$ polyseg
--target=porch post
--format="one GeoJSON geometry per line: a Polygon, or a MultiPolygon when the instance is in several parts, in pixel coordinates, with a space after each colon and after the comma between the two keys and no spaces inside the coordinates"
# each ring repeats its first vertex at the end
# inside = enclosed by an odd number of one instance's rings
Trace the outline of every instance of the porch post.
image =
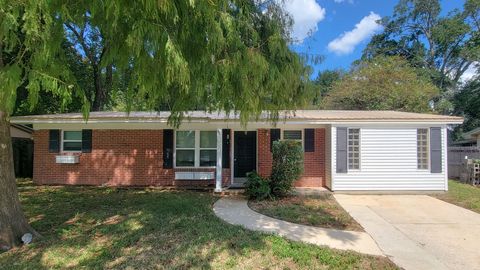
{"type": "Polygon", "coordinates": [[[222,129],[217,129],[217,151],[216,170],[216,181],[215,192],[221,192],[222,190],[222,129]]]}

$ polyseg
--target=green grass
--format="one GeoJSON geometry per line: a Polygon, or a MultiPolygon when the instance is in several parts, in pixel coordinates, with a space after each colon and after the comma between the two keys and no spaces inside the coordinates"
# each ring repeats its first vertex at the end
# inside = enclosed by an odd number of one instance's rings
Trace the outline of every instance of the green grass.
{"type": "Polygon", "coordinates": [[[478,213],[480,213],[480,187],[476,187],[453,180],[449,180],[449,191],[443,194],[433,195],[436,197],[447,202],[469,209],[478,213]]]}
{"type": "Polygon", "coordinates": [[[339,229],[344,230],[363,231],[363,228],[337,203],[334,197],[330,194],[321,194],[323,195],[309,196],[293,196],[275,200],[255,201],[250,201],[249,205],[252,209],[268,216],[284,220],[295,223],[320,227],[339,229]]]}
{"type": "Polygon", "coordinates": [[[153,268],[184,269],[190,268],[203,269],[224,269],[228,268],[245,269],[267,268],[272,269],[395,269],[395,265],[385,258],[361,255],[353,252],[344,252],[286,240],[280,237],[249,231],[240,227],[227,224],[216,217],[212,210],[212,205],[217,198],[209,193],[152,189],[125,189],[82,187],[37,187],[26,181],[19,183],[22,204],[25,212],[31,223],[43,236],[42,240],[32,244],[0,254],[0,269],[60,269],[73,268],[102,269],[149,269],[153,268]]]}

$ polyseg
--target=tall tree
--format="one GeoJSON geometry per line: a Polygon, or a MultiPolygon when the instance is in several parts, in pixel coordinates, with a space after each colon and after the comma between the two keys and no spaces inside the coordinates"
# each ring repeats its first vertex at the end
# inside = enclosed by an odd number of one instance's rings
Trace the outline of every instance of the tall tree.
{"type": "Polygon", "coordinates": [[[438,94],[438,88],[430,82],[429,78],[423,76],[419,76],[414,68],[404,59],[398,56],[389,56],[391,57],[378,56],[378,57],[358,63],[349,74],[345,75],[343,79],[334,84],[332,89],[322,102],[324,108],[331,109],[370,110],[395,110],[413,112],[428,112],[432,111],[429,104],[433,97],[438,94]]]}
{"type": "Polygon", "coordinates": [[[319,72],[316,78],[313,82],[316,87],[315,94],[312,101],[313,105],[319,106],[322,100],[331,90],[334,84],[338,81],[344,76],[346,72],[340,69],[335,70],[326,70],[319,72]]]}
{"type": "Polygon", "coordinates": [[[477,75],[477,77],[473,79],[464,85],[461,90],[456,95],[454,99],[455,111],[456,114],[461,115],[465,117],[465,121],[463,125],[459,129],[466,131],[468,131],[480,126],[480,79],[477,75]]]}
{"type": "Polygon", "coordinates": [[[125,110],[129,111],[137,99],[145,101],[145,108],[154,110],[161,104],[167,104],[171,111],[171,124],[178,124],[186,110],[201,103],[208,110],[222,110],[239,112],[242,123],[260,114],[263,109],[270,111],[270,119],[277,119],[279,110],[305,104],[304,93],[309,74],[301,58],[289,49],[286,15],[274,1],[259,6],[255,0],[169,1],[118,1],[114,0],[94,1],[0,0],[0,125],[0,247],[5,248],[17,245],[22,234],[33,231],[24,217],[19,203],[13,171],[8,119],[13,110],[17,88],[25,84],[31,105],[35,105],[41,90],[49,91],[67,104],[75,95],[83,100],[83,111],[86,117],[90,109],[89,92],[80,86],[80,79],[67,62],[66,51],[62,46],[65,39],[80,46],[72,46],[78,53],[87,57],[90,65],[94,62],[99,68],[104,79],[100,86],[109,88],[106,79],[114,85],[127,82],[125,110]],[[109,65],[119,74],[128,74],[128,80],[120,81],[119,76],[109,76],[109,65]],[[87,42],[94,42],[84,48],[80,45],[82,37],[92,37],[87,42]]]}
{"type": "Polygon", "coordinates": [[[386,17],[381,20],[385,30],[378,35],[374,36],[364,52],[363,58],[371,58],[377,55],[400,55],[408,59],[412,65],[429,71],[430,77],[443,91],[456,87],[464,73],[479,59],[477,53],[479,44],[478,11],[479,5],[478,0],[467,0],[463,11],[456,10],[443,17],[441,13],[441,8],[438,0],[400,0],[395,9],[392,17],[386,17]]]}
{"type": "Polygon", "coordinates": [[[67,35],[67,39],[78,55],[85,58],[85,62],[88,64],[93,82],[93,91],[86,92],[87,97],[92,105],[92,111],[100,111],[104,109],[110,95],[113,81],[113,63],[112,59],[106,59],[108,51],[110,47],[108,43],[112,38],[106,36],[98,25],[101,25],[102,21],[101,17],[106,15],[102,10],[96,11],[96,16],[92,16],[90,12],[80,7],[79,9],[69,9],[69,12],[65,14],[65,20],[64,25],[67,35]]]}

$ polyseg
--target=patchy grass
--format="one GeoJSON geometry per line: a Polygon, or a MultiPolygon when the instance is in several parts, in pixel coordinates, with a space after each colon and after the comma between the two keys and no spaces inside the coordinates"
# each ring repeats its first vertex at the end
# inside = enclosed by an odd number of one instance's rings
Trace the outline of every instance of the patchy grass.
{"type": "Polygon", "coordinates": [[[438,194],[432,195],[437,198],[456,205],[469,209],[478,213],[480,213],[480,187],[476,187],[453,180],[449,180],[449,191],[443,194],[438,194]]]}
{"type": "Polygon", "coordinates": [[[261,268],[276,269],[396,269],[395,265],[386,258],[362,255],[354,252],[344,252],[286,240],[280,237],[249,231],[240,227],[227,224],[216,217],[212,210],[212,205],[217,198],[208,193],[177,191],[170,191],[155,189],[127,189],[80,187],[37,187],[23,180],[19,185],[23,207],[31,223],[44,237],[41,241],[0,254],[0,269],[59,269],[76,268],[99,269],[167,269],[207,268],[222,269],[230,268],[243,269],[257,269],[261,268]]]}
{"type": "Polygon", "coordinates": [[[363,229],[337,202],[331,194],[326,194],[311,196],[292,196],[276,200],[256,201],[250,201],[249,205],[252,209],[268,216],[284,220],[295,223],[320,227],[357,231],[363,231],[363,229]]]}

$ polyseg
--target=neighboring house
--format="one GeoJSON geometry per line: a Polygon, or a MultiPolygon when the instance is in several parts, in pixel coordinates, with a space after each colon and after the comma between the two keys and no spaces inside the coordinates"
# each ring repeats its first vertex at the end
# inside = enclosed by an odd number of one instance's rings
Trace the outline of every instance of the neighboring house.
{"type": "Polygon", "coordinates": [[[33,139],[32,135],[33,131],[32,128],[29,127],[24,125],[16,124],[11,124],[10,127],[10,133],[12,138],[31,139],[33,139]]]}
{"type": "Polygon", "coordinates": [[[33,167],[33,135],[32,137],[33,130],[29,127],[24,125],[14,124],[10,124],[10,131],[12,139],[12,145],[14,165],[15,175],[17,177],[32,177],[33,167]]]}
{"type": "Polygon", "coordinates": [[[262,176],[269,176],[272,168],[271,145],[276,140],[290,139],[301,141],[304,149],[304,174],[294,185],[301,187],[327,187],[333,191],[354,190],[447,190],[447,124],[462,124],[463,119],[459,117],[387,111],[332,111],[306,110],[293,113],[285,113],[275,126],[262,115],[258,121],[250,121],[246,127],[242,126],[237,116],[220,113],[190,112],[177,130],[167,124],[169,113],[132,112],[129,116],[119,112],[92,112],[86,124],[81,114],[65,114],[12,117],[12,123],[33,123],[35,150],[33,181],[38,184],[53,184],[131,186],[197,186],[214,185],[218,192],[225,187],[242,185],[248,172],[255,170],[262,176]]]}
{"type": "Polygon", "coordinates": [[[466,132],[462,135],[462,139],[451,143],[452,146],[464,146],[475,147],[480,148],[480,127],[467,132],[466,132]]]}

